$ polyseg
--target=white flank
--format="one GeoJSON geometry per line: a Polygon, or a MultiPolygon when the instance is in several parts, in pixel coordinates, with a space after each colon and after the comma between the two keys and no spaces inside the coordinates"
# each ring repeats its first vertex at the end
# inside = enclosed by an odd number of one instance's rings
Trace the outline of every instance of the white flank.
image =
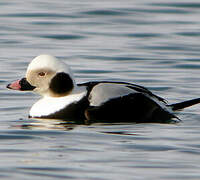
{"type": "Polygon", "coordinates": [[[59,111],[60,110],[61,110],[67,106],[72,103],[77,102],[83,98],[86,94],[87,93],[84,89],[84,91],[73,93],[70,95],[62,97],[46,97],[46,96],[41,99],[34,104],[31,109],[29,113],[30,116],[33,117],[40,117],[49,115],[59,111]]]}
{"type": "Polygon", "coordinates": [[[123,84],[105,83],[101,83],[97,85],[92,89],[92,90],[89,97],[90,105],[93,106],[98,106],[107,101],[111,99],[124,96],[132,93],[136,93],[137,91],[134,90],[127,87],[123,84]]]}

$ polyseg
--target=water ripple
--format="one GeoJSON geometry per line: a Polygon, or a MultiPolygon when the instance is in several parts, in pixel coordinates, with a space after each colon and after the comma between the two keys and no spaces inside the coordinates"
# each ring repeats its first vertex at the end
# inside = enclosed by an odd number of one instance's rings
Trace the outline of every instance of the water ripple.
{"type": "Polygon", "coordinates": [[[182,9],[170,9],[172,8],[166,9],[144,9],[140,8],[136,9],[132,8],[122,8],[121,10],[129,12],[142,13],[148,13],[152,14],[150,13],[154,14],[152,13],[161,14],[187,14],[191,13],[191,11],[182,9]]]}
{"type": "Polygon", "coordinates": [[[150,5],[159,6],[164,7],[162,6],[170,7],[185,8],[193,8],[197,9],[200,8],[200,3],[196,2],[182,2],[178,3],[175,2],[171,3],[153,3],[150,5]]]}
{"type": "Polygon", "coordinates": [[[67,15],[63,14],[49,13],[10,13],[8,14],[2,14],[1,17],[14,17],[29,18],[42,18],[46,17],[47,18],[51,17],[52,18],[74,18],[74,16],[67,15]]]}
{"type": "Polygon", "coordinates": [[[81,14],[91,15],[106,16],[116,16],[123,15],[127,15],[128,12],[123,11],[120,9],[118,10],[95,10],[82,12],[81,14]]]}
{"type": "Polygon", "coordinates": [[[196,37],[200,36],[200,32],[180,32],[176,33],[177,35],[186,36],[192,37],[196,37]]]}
{"type": "Polygon", "coordinates": [[[73,40],[85,38],[85,36],[69,34],[70,35],[62,34],[56,34],[48,35],[50,34],[46,35],[39,35],[38,37],[51,39],[62,40],[73,40]]]}
{"type": "MultiPolygon", "coordinates": [[[[0,134],[0,140],[16,140],[16,139],[20,140],[23,139],[21,140],[31,139],[35,139],[36,137],[31,136],[27,135],[7,135],[9,134],[5,135],[0,134]]],[[[37,137],[38,140],[40,138],[38,137],[37,137]]]]}

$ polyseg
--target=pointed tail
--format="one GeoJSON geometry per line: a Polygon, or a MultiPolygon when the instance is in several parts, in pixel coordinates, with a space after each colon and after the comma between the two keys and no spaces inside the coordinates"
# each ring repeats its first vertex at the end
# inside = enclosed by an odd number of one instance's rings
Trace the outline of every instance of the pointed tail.
{"type": "Polygon", "coordinates": [[[173,111],[180,110],[193,105],[200,103],[200,98],[195,98],[197,99],[194,99],[182,102],[169,105],[172,109],[173,111]]]}

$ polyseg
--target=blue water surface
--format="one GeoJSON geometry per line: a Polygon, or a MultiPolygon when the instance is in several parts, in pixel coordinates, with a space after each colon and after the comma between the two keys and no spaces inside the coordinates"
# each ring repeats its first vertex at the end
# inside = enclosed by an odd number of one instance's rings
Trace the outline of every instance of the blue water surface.
{"type": "Polygon", "coordinates": [[[74,125],[57,120],[42,120],[28,119],[28,112],[31,106],[39,98],[36,94],[12,91],[5,89],[8,83],[24,76],[28,64],[35,56],[46,53],[54,55],[70,65],[75,75],[77,83],[92,80],[104,80],[125,81],[145,86],[158,95],[167,99],[170,104],[193,98],[200,97],[200,4],[199,0],[172,0],[107,0],[88,0],[84,1],[60,0],[56,1],[42,0],[14,0],[10,1],[2,0],[0,4],[0,119],[0,179],[16,179],[23,180],[27,179],[48,180],[52,179],[111,180],[115,179],[140,180],[152,179],[157,180],[200,180],[200,121],[199,104],[178,113],[183,122],[176,124],[108,124],[74,125]]]}

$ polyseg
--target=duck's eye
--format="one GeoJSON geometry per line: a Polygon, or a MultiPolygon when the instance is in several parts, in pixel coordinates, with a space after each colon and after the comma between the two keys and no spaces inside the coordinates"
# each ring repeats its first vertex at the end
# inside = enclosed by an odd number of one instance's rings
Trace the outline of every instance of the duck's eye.
{"type": "Polygon", "coordinates": [[[38,75],[41,76],[45,76],[47,74],[44,72],[39,72],[38,75]]]}

